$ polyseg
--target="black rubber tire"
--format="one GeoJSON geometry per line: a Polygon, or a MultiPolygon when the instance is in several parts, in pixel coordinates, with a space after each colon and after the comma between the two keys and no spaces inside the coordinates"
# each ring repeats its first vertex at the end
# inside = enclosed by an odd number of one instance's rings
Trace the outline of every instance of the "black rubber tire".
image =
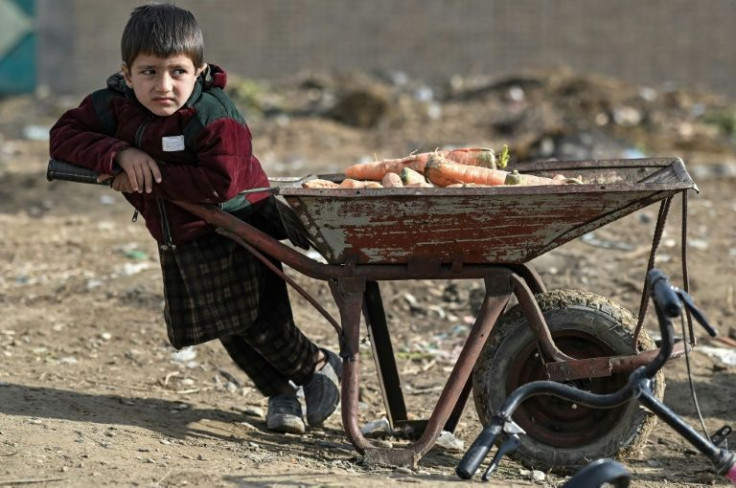
{"type": "MultiPolygon", "coordinates": [[[[656,423],[656,417],[633,401],[613,409],[593,409],[577,405],[552,396],[539,396],[527,400],[515,411],[514,420],[527,431],[512,457],[528,467],[566,472],[599,458],[624,457],[642,446],[656,423]]],[[[537,295],[536,299],[558,347],[567,354],[578,359],[631,354],[636,320],[630,312],[607,298],[579,290],[557,290],[537,295]]],[[[503,315],[493,329],[474,369],[473,376],[473,394],[476,410],[484,427],[514,389],[528,382],[545,378],[535,339],[518,304],[503,315]]],[[[575,381],[576,386],[598,393],[612,393],[628,382],[628,374],[620,373],[608,377],[575,381]]],[[[637,346],[638,351],[655,349],[654,340],[642,329],[637,346]]],[[[660,399],[664,397],[664,375],[660,370],[653,383],[654,394],[660,399]]]]}

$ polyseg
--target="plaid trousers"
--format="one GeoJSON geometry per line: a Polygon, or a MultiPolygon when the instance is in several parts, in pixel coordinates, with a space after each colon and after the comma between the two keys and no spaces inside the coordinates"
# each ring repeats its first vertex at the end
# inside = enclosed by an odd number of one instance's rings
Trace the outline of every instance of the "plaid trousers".
{"type": "MultiPolygon", "coordinates": [[[[284,391],[292,380],[295,384],[303,384],[313,372],[317,348],[295,325],[285,282],[252,254],[229,238],[213,232],[171,249],[160,249],[159,253],[163,275],[165,303],[164,313],[170,343],[177,348],[219,339],[232,359],[251,379],[260,392],[268,396],[284,391]]],[[[277,214],[275,199],[269,198],[235,215],[279,239],[286,236],[277,214]]],[[[271,260],[280,268],[281,263],[271,260]]]]}

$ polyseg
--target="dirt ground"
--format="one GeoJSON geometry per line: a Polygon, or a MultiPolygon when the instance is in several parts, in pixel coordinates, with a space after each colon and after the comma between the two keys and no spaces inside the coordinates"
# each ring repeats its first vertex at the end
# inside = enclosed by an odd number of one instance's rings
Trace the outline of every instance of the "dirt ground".
{"type": "MultiPolygon", "coordinates": [[[[0,99],[0,486],[96,487],[101,486],[179,487],[400,486],[482,485],[457,479],[453,470],[463,453],[437,445],[415,468],[365,468],[344,434],[339,414],[303,436],[277,435],[265,429],[265,401],[215,342],[177,352],[167,343],[162,316],[162,290],[155,246],[141,222],[131,223],[132,212],[120,196],[103,187],[46,181],[47,145],[42,133],[71,101],[36,97],[0,99]]],[[[583,157],[620,157],[633,148],[649,156],[682,156],[701,191],[688,199],[690,292],[723,337],[733,333],[736,256],[736,160],[726,114],[734,114],[730,101],[706,94],[629,86],[613,80],[556,73],[471,84],[455,80],[442,90],[406,83],[313,77],[285,87],[249,87],[246,106],[258,153],[271,176],[300,176],[335,171],[355,161],[453,145],[509,146],[517,159],[564,155],[580,133],[606,134],[607,140],[592,145],[576,139],[583,157]],[[364,118],[345,117],[366,108],[349,97],[360,92],[375,102],[364,118]]],[[[389,282],[381,286],[408,407],[414,418],[428,418],[473,318],[473,296],[480,283],[468,280],[457,282],[389,282]]],[[[658,209],[655,204],[552,251],[532,262],[549,288],[577,288],[599,293],[636,312],[658,209]]],[[[661,422],[642,450],[622,460],[634,474],[633,487],[722,486],[706,460],[661,422]]],[[[691,355],[692,378],[706,426],[710,432],[736,419],[731,407],[736,396],[735,366],[711,354],[735,354],[735,349],[698,331],[699,344],[691,355]]],[[[666,366],[666,403],[699,430],[699,423],[691,397],[685,360],[680,358],[666,366]]],[[[680,198],[675,200],[656,263],[680,286],[680,198]]],[[[379,420],[385,413],[368,343],[364,344],[360,422],[379,420]]],[[[292,294],[297,323],[318,343],[338,350],[334,330],[302,297],[292,294]]],[[[533,473],[507,459],[489,486],[560,486],[567,477],[549,472],[532,482],[533,473]]],[[[286,270],[333,314],[337,312],[325,284],[286,270]]],[[[455,435],[468,446],[480,427],[470,401],[455,435]]],[[[399,445],[404,441],[390,437],[379,442],[399,445]]]]}

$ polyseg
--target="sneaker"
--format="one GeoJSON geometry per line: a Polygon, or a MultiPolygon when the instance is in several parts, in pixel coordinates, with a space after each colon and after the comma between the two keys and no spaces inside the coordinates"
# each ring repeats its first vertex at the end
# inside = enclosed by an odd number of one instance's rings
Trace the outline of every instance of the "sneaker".
{"type": "Polygon", "coordinates": [[[302,410],[301,405],[295,393],[279,394],[269,397],[268,402],[268,410],[266,420],[268,429],[277,432],[284,433],[301,434],[305,433],[305,424],[302,417],[302,410]]]}
{"type": "Polygon", "coordinates": [[[336,354],[326,349],[321,349],[327,360],[321,369],[315,371],[309,380],[303,386],[306,405],[307,422],[311,426],[316,426],[322,424],[336,409],[340,400],[340,382],[342,375],[342,361],[336,354]]]}

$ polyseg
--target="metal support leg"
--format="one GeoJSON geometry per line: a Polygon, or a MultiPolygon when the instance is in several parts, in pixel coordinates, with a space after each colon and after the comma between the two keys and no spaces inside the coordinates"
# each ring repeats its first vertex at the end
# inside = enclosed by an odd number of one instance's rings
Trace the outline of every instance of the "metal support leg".
{"type": "Polygon", "coordinates": [[[365,287],[365,279],[361,277],[351,277],[329,282],[332,293],[339,310],[343,332],[340,355],[343,359],[343,375],[341,388],[342,420],[346,434],[358,452],[363,453],[371,444],[363,437],[358,421],[359,385],[359,349],[361,312],[365,287]]]}
{"type": "Polygon", "coordinates": [[[390,426],[393,430],[398,423],[407,421],[407,412],[397,366],[391,341],[378,283],[374,281],[367,281],[365,289],[363,310],[366,320],[367,327],[372,346],[380,385],[390,426]]]}
{"type": "Polygon", "coordinates": [[[510,299],[512,294],[510,279],[512,273],[507,270],[502,270],[485,279],[486,287],[486,295],[480,311],[433,411],[419,440],[406,449],[367,447],[364,452],[364,463],[368,465],[375,464],[403,465],[415,467],[420,459],[432,448],[451,414],[457,407],[458,401],[466,387],[475,364],[493,326],[510,299]]]}

